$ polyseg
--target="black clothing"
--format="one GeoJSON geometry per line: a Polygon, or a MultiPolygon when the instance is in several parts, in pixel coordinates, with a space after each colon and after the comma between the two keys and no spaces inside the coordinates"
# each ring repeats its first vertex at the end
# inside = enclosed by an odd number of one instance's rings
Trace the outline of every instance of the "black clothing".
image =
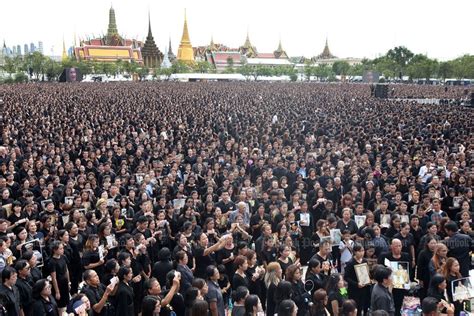
{"type": "Polygon", "coordinates": [[[449,251],[448,253],[448,257],[452,257],[456,258],[459,262],[460,266],[460,272],[463,277],[469,277],[469,271],[471,262],[470,253],[471,250],[474,250],[474,245],[472,241],[471,237],[456,232],[453,236],[448,239],[446,243],[448,247],[449,251]]]}
{"type": "Polygon", "coordinates": [[[32,291],[32,287],[30,283],[29,283],[27,279],[23,279],[19,277],[18,276],[16,284],[19,294],[20,302],[20,306],[23,310],[25,314],[25,315],[29,315],[31,306],[32,302],[33,304],[32,291]]]}
{"type": "MultiPolygon", "coordinates": [[[[67,265],[65,257],[61,256],[60,258],[51,257],[48,264],[48,270],[50,273],[55,272],[59,290],[60,294],[60,299],[57,303],[58,307],[63,308],[61,307],[66,307],[69,301],[69,286],[68,282],[69,282],[67,274],[67,265]]],[[[53,295],[55,295],[55,291],[53,286],[52,291],[53,295]]]]}
{"type": "Polygon", "coordinates": [[[232,282],[232,289],[235,290],[240,286],[244,286],[247,288],[249,288],[249,280],[247,277],[243,277],[240,275],[236,273],[233,275],[232,282]]]}
{"type": "Polygon", "coordinates": [[[194,248],[195,262],[196,265],[194,273],[195,277],[206,279],[206,268],[209,266],[214,264],[213,254],[206,255],[205,257],[204,252],[205,249],[200,246],[198,246],[194,248]]]}
{"type": "Polygon", "coordinates": [[[363,259],[359,264],[353,257],[348,263],[347,261],[344,271],[344,278],[348,285],[348,292],[349,298],[354,300],[357,304],[358,308],[358,315],[361,315],[361,311],[367,312],[370,304],[370,284],[363,287],[359,289],[359,284],[355,270],[354,266],[363,263],[367,263],[367,259],[363,259]]]}
{"type": "Polygon", "coordinates": [[[302,281],[295,282],[293,282],[292,285],[292,298],[295,303],[298,307],[298,309],[297,316],[304,316],[308,313],[309,309],[309,302],[311,302],[311,298],[309,294],[305,291],[303,282],[302,281]]]}
{"type": "Polygon", "coordinates": [[[160,284],[163,289],[166,285],[166,274],[173,269],[173,265],[172,261],[168,260],[163,260],[165,261],[159,261],[154,264],[152,271],[152,276],[156,278],[160,284]]]}
{"type": "Polygon", "coordinates": [[[98,313],[93,310],[93,306],[97,304],[102,298],[105,292],[105,286],[101,284],[100,283],[98,287],[94,287],[87,285],[86,285],[82,288],[81,293],[85,294],[88,298],[90,302],[92,313],[93,316],[103,316],[107,315],[107,302],[102,309],[100,313],[98,313]]]}
{"type": "Polygon", "coordinates": [[[429,264],[431,259],[433,255],[433,252],[432,252],[427,249],[423,249],[419,254],[418,256],[417,265],[417,279],[423,282],[423,294],[425,294],[430,285],[431,275],[429,269],[429,264]]]}
{"type": "Polygon", "coordinates": [[[115,305],[116,316],[129,316],[134,315],[134,293],[133,288],[122,281],[123,282],[119,282],[115,297],[116,307],[115,305]]]}
{"type": "MultiPolygon", "coordinates": [[[[185,316],[185,305],[183,296],[179,293],[176,293],[171,300],[170,304],[169,305],[176,314],[176,316],[185,316]]],[[[160,311],[160,316],[170,316],[171,312],[171,310],[168,306],[166,307],[162,307],[160,311]]],[[[169,293],[169,290],[164,290],[161,295],[162,299],[169,293]]]]}
{"type": "Polygon", "coordinates": [[[33,302],[31,309],[31,315],[29,316],[59,316],[58,307],[55,300],[53,296],[49,296],[49,301],[41,297],[39,299],[35,299],[33,302]]]}
{"type": "Polygon", "coordinates": [[[11,289],[7,287],[3,284],[0,284],[0,302],[6,310],[7,311],[7,315],[12,316],[19,316],[20,314],[20,296],[17,288],[14,284],[11,289]]]}

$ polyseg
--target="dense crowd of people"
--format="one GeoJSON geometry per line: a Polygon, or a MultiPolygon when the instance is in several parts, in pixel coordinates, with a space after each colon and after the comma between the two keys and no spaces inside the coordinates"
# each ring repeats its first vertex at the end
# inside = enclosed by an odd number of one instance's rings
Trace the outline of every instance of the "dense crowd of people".
{"type": "MultiPolygon", "coordinates": [[[[0,277],[0,315],[42,316],[71,315],[114,316],[152,315],[195,316],[255,315],[312,316],[399,315],[403,310],[422,308],[424,315],[459,315],[465,308],[472,287],[465,282],[471,268],[474,200],[473,145],[473,110],[455,106],[427,105],[372,98],[368,84],[175,83],[112,83],[108,84],[44,84],[0,85],[0,98],[4,101],[1,120],[2,136],[0,143],[0,277]]],[[[439,87],[399,86],[406,93],[438,98],[439,87]]]]}

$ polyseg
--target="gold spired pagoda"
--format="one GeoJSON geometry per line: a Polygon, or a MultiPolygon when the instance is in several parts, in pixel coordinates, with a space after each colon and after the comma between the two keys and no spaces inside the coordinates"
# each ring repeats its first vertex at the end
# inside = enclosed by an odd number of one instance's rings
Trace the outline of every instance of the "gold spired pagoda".
{"type": "Polygon", "coordinates": [[[336,56],[332,55],[329,49],[327,37],[326,39],[325,46],[323,51],[319,56],[318,54],[317,59],[333,59],[337,58],[336,56]]]}
{"type": "Polygon", "coordinates": [[[239,52],[249,58],[254,58],[258,55],[256,47],[251,44],[249,36],[249,32],[247,30],[247,34],[246,39],[244,45],[239,48],[239,52]]]}
{"type": "Polygon", "coordinates": [[[177,59],[181,61],[188,62],[194,62],[194,54],[189,35],[187,24],[187,20],[186,11],[185,12],[185,17],[184,22],[183,33],[181,41],[179,46],[178,51],[177,59]]]}
{"type": "Polygon", "coordinates": [[[163,60],[163,54],[161,53],[154,40],[151,29],[151,24],[150,13],[149,16],[149,23],[148,34],[146,40],[142,49],[141,50],[143,60],[146,67],[153,68],[159,67],[163,60]]]}
{"type": "Polygon", "coordinates": [[[275,58],[279,59],[280,58],[284,59],[288,59],[288,56],[286,52],[282,47],[281,39],[280,39],[278,47],[276,51],[274,51],[274,54],[275,58]]]}

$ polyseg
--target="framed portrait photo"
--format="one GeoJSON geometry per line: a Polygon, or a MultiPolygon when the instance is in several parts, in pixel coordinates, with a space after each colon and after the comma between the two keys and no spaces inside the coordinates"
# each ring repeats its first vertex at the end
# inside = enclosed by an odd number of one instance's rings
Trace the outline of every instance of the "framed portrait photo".
{"type": "Polygon", "coordinates": [[[369,272],[369,267],[367,263],[364,263],[360,264],[354,265],[354,267],[358,282],[363,286],[371,283],[369,272]]]}

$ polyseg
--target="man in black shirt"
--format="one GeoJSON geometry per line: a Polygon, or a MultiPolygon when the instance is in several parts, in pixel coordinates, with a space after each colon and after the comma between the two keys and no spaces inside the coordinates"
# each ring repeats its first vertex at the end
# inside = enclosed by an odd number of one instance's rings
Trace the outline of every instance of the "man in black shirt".
{"type": "Polygon", "coordinates": [[[107,315],[107,309],[109,308],[107,300],[109,295],[112,291],[115,286],[112,282],[108,287],[100,283],[99,275],[93,270],[86,270],[83,274],[83,278],[86,285],[82,288],[81,292],[87,296],[90,302],[91,307],[94,316],[103,316],[107,315]]]}
{"type": "Polygon", "coordinates": [[[0,304],[7,310],[7,315],[12,316],[20,316],[20,296],[17,288],[15,284],[17,280],[17,274],[16,270],[11,267],[6,267],[2,272],[2,284],[0,284],[0,304]]]}
{"type": "Polygon", "coordinates": [[[449,250],[448,257],[455,257],[458,261],[460,265],[460,272],[463,277],[469,277],[469,273],[470,267],[471,262],[470,251],[474,250],[473,242],[470,236],[465,235],[458,232],[458,226],[453,220],[445,224],[445,230],[449,237],[446,244],[449,250]]]}
{"type": "MultiPolygon", "coordinates": [[[[378,259],[378,263],[384,265],[386,259],[391,262],[406,262],[410,263],[410,256],[407,252],[402,252],[402,242],[398,239],[394,238],[391,243],[390,250],[389,252],[382,253],[378,259]]],[[[394,300],[395,306],[395,311],[396,309],[395,315],[399,315],[401,308],[404,296],[408,294],[408,291],[405,289],[393,289],[392,292],[394,300]]]]}
{"type": "Polygon", "coordinates": [[[30,315],[30,308],[33,300],[32,295],[32,284],[28,283],[28,278],[30,274],[30,266],[26,260],[18,260],[15,265],[15,269],[18,275],[16,283],[20,297],[20,307],[24,315],[30,315]]]}

